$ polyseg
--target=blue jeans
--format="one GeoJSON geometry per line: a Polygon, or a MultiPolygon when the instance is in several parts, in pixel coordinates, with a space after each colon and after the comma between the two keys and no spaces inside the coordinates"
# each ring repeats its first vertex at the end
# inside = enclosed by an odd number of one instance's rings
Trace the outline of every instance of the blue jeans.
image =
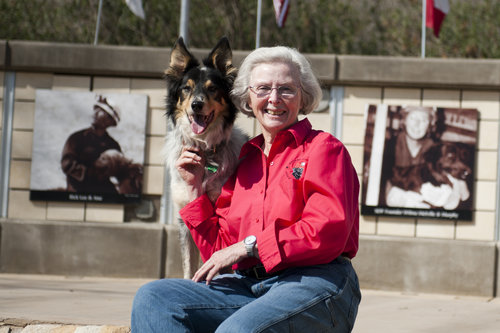
{"type": "Polygon", "coordinates": [[[353,327],[361,297],[357,276],[349,260],[340,256],[329,264],[285,269],[280,275],[261,280],[236,274],[228,274],[217,276],[209,286],[202,282],[198,283],[183,279],[166,279],[150,282],[139,289],[134,299],[131,321],[133,333],[162,332],[225,332],[229,333],[272,332],[350,332],[353,327]]]}

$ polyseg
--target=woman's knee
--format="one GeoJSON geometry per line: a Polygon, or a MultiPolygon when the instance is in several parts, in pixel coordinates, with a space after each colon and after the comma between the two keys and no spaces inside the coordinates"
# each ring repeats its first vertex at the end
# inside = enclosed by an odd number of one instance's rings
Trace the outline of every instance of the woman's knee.
{"type": "Polygon", "coordinates": [[[158,307],[164,307],[175,302],[178,297],[175,297],[179,289],[175,287],[176,283],[175,280],[157,280],[145,284],[138,289],[134,298],[133,305],[133,311],[139,309],[145,309],[149,310],[154,309],[158,307]]]}

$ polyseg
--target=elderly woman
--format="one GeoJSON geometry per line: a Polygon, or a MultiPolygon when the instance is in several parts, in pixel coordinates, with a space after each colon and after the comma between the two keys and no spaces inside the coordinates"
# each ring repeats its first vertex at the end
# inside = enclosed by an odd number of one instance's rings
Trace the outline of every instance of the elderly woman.
{"type": "Polygon", "coordinates": [[[349,332],[353,326],[361,296],[357,277],[350,260],[357,252],[359,223],[358,200],[359,182],[346,148],[330,134],[312,129],[308,119],[299,120],[297,115],[310,113],[318,104],[321,97],[321,89],[305,57],[292,48],[280,47],[255,49],[244,61],[234,85],[233,98],[242,111],[258,120],[263,133],[245,144],[241,150],[239,167],[223,188],[220,196],[214,204],[201,189],[204,161],[194,150],[186,148],[177,162],[177,166],[185,181],[190,185],[192,202],[179,211],[201,252],[204,263],[191,280],[173,279],[154,281],[140,288],[135,298],[132,315],[132,332],[349,332]],[[219,274],[229,267],[233,268],[234,274],[219,274]]]}
{"type": "Polygon", "coordinates": [[[435,126],[436,120],[435,112],[432,108],[416,106],[407,106],[401,110],[402,114],[402,129],[393,141],[389,142],[384,163],[386,163],[386,168],[393,168],[389,171],[384,172],[391,175],[391,178],[387,184],[387,195],[386,202],[388,206],[396,207],[419,208],[430,208],[430,205],[426,202],[421,193],[410,190],[406,190],[399,186],[399,184],[408,182],[409,174],[413,168],[426,162],[424,157],[426,152],[431,148],[434,142],[431,136],[431,130],[435,126]]]}

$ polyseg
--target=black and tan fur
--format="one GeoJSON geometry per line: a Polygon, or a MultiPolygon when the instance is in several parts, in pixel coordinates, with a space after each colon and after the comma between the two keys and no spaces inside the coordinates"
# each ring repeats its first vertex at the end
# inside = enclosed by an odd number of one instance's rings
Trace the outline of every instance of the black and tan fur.
{"type": "MultiPolygon", "coordinates": [[[[207,165],[203,182],[203,188],[210,198],[214,202],[220,193],[223,184],[236,168],[240,149],[247,138],[242,132],[233,127],[238,111],[232,102],[229,94],[238,71],[232,64],[232,52],[227,38],[222,38],[201,64],[187,49],[182,38],[179,38],[172,51],[169,66],[165,72],[167,85],[167,114],[169,126],[165,148],[166,162],[169,168],[171,180],[171,196],[177,211],[189,202],[185,184],[175,167],[175,163],[180,155],[183,147],[199,147],[206,160],[207,165]]],[[[179,218],[180,225],[181,243],[184,277],[191,278],[198,267],[199,261],[199,253],[184,222],[179,218]]]]}

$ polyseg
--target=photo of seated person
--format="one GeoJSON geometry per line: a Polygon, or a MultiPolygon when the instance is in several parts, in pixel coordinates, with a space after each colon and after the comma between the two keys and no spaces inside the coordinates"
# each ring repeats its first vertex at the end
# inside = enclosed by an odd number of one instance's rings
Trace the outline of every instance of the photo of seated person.
{"type": "MultiPolygon", "coordinates": [[[[436,131],[438,119],[435,108],[415,106],[408,106],[400,109],[401,120],[400,129],[398,133],[386,143],[384,158],[383,176],[387,180],[384,184],[386,206],[393,207],[416,208],[443,208],[449,210],[456,209],[460,202],[468,199],[470,195],[466,182],[462,179],[453,177],[442,170],[438,171],[433,168],[444,146],[440,139],[440,134],[436,131]]],[[[452,144],[450,149],[455,149],[452,144]]]]}

